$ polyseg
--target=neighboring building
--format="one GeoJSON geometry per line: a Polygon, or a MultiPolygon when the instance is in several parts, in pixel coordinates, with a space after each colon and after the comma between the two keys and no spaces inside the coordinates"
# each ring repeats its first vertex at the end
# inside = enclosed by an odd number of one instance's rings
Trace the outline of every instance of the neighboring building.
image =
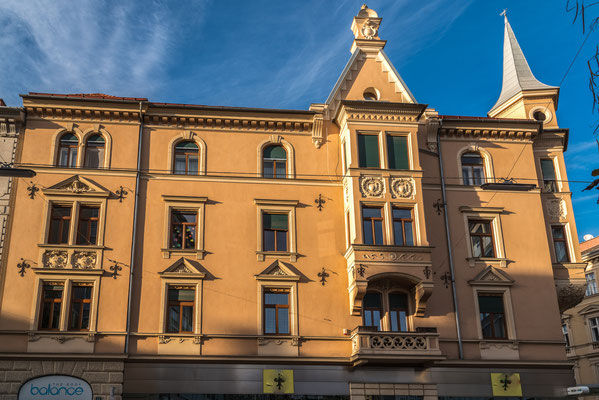
{"type": "Polygon", "coordinates": [[[38,173],[33,184],[41,190],[30,197],[32,183],[18,180],[0,316],[0,388],[11,400],[21,387],[32,393],[64,383],[66,378],[41,378],[44,384],[21,386],[30,378],[63,373],[89,381],[95,399],[203,399],[204,393],[242,399],[265,393],[361,400],[396,394],[400,400],[507,395],[532,398],[561,396],[574,382],[572,362],[567,360],[560,324],[560,306],[577,303],[585,285],[563,155],[569,132],[557,125],[556,110],[559,89],[535,80],[506,19],[503,87],[500,98],[487,117],[442,116],[416,100],[383,51],[386,42],[377,36],[381,18],[365,6],[354,19],[352,55],[326,102],[301,111],[154,103],[144,99],[92,94],[65,95],[33,93],[22,96],[27,119],[19,161],[38,173]]]}
{"type": "Polygon", "coordinates": [[[575,375],[577,383],[581,385],[592,384],[599,384],[599,292],[598,288],[599,268],[599,236],[580,243],[580,248],[583,262],[587,263],[585,273],[587,283],[585,296],[582,302],[575,307],[564,312],[562,316],[562,327],[566,343],[568,359],[575,361],[575,375]]]}

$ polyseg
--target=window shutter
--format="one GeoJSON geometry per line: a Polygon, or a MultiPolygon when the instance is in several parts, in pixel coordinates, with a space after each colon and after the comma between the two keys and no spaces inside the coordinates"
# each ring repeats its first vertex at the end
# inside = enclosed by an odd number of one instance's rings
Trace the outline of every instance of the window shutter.
{"type": "Polygon", "coordinates": [[[380,164],[379,161],[378,135],[358,135],[359,161],[359,167],[371,167],[378,168],[380,164]]]}
{"type": "Polygon", "coordinates": [[[263,225],[264,229],[271,229],[288,230],[288,214],[263,214],[263,225]]]}
{"type": "Polygon", "coordinates": [[[407,143],[407,136],[387,136],[387,147],[389,162],[389,169],[396,169],[400,170],[405,169],[409,169],[409,161],[407,143]]]}

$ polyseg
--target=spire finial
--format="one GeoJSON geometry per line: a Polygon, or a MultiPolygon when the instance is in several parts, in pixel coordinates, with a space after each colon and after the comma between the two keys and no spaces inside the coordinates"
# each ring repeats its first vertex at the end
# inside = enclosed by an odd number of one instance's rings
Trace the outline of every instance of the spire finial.
{"type": "Polygon", "coordinates": [[[500,14],[500,16],[502,16],[506,18],[507,18],[507,8],[503,10],[500,14]]]}

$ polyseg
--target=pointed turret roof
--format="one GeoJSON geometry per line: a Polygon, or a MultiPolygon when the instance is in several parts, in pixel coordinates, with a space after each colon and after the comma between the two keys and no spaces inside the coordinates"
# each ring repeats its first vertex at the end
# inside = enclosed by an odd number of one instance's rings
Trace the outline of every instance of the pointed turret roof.
{"type": "Polygon", "coordinates": [[[519,92],[532,90],[557,89],[557,87],[547,85],[542,83],[535,78],[520,47],[506,15],[504,14],[505,26],[504,37],[503,74],[503,80],[501,93],[497,102],[489,112],[490,114],[519,92]]]}

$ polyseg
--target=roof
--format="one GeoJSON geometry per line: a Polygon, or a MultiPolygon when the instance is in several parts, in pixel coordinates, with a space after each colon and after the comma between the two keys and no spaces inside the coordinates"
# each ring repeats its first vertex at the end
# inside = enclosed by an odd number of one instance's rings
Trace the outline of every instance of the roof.
{"type": "Polygon", "coordinates": [[[542,83],[535,78],[529,66],[506,16],[504,16],[505,25],[504,32],[503,76],[502,89],[498,100],[489,113],[494,111],[519,92],[531,90],[558,89],[558,87],[550,86],[542,83]]]}
{"type": "Polygon", "coordinates": [[[580,251],[582,252],[586,252],[594,248],[599,247],[599,236],[598,236],[588,240],[580,243],[580,251]]]}
{"type": "Polygon", "coordinates": [[[68,97],[70,98],[93,99],[114,100],[131,101],[148,101],[147,98],[121,97],[114,96],[101,93],[90,93],[68,94],[45,93],[33,92],[29,92],[29,96],[40,96],[49,97],[64,98],[68,97]]]}
{"type": "Polygon", "coordinates": [[[0,98],[0,106],[6,106],[6,104],[3,99],[0,98]]]}
{"type": "Polygon", "coordinates": [[[528,119],[506,118],[489,117],[471,116],[465,116],[443,115],[438,115],[438,119],[453,120],[459,120],[478,121],[501,122],[522,122],[534,124],[539,124],[539,122],[535,120],[528,119]]]}

